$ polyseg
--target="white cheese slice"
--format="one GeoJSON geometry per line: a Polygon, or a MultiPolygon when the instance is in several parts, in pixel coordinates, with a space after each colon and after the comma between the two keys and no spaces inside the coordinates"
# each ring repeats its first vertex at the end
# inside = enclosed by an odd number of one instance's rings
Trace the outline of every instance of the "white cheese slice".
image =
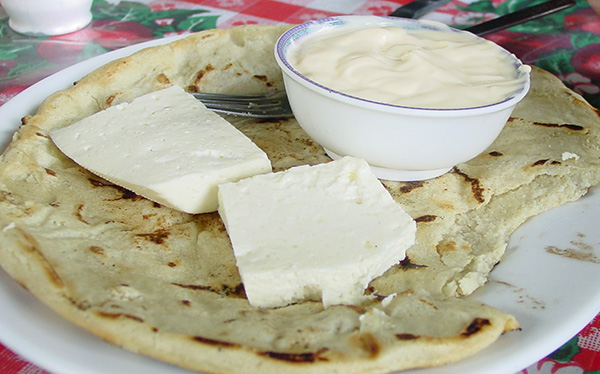
{"type": "Polygon", "coordinates": [[[235,183],[229,183],[219,186],[219,211],[231,240],[238,267],[250,305],[257,307],[276,307],[307,299],[322,300],[325,307],[336,304],[358,304],[365,300],[364,292],[370,281],[404,258],[406,249],[415,242],[416,223],[391,196],[375,176],[366,162],[357,158],[346,157],[335,161],[314,166],[299,166],[281,172],[255,176],[235,183]]]}
{"type": "Polygon", "coordinates": [[[237,180],[257,174],[271,172],[271,164],[266,154],[231,124],[217,114],[209,110],[201,103],[176,85],[135,99],[130,103],[116,105],[64,128],[51,132],[51,138],[60,150],[83,167],[112,182],[160,204],[188,213],[203,213],[217,210],[218,184],[237,180]]]}

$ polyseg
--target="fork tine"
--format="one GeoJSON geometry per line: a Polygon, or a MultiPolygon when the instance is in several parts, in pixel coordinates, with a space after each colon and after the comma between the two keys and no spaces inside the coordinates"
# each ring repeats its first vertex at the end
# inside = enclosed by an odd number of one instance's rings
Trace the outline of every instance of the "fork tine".
{"type": "Polygon", "coordinates": [[[284,94],[272,95],[274,94],[264,95],[228,95],[212,94],[206,95],[202,94],[196,96],[200,100],[209,108],[217,112],[259,118],[286,117],[291,117],[291,110],[284,94]]]}
{"type": "Polygon", "coordinates": [[[215,111],[224,113],[242,115],[250,117],[257,117],[261,118],[270,117],[288,117],[292,116],[290,107],[282,106],[286,103],[277,102],[265,103],[266,102],[256,103],[239,103],[235,104],[219,102],[205,102],[206,107],[215,111]]]}
{"type": "Polygon", "coordinates": [[[285,91],[272,91],[274,92],[251,94],[225,94],[217,93],[195,92],[190,93],[194,96],[199,99],[205,100],[221,100],[238,101],[259,100],[263,100],[273,98],[277,98],[285,96],[285,91]]]}
{"type": "Polygon", "coordinates": [[[190,93],[199,100],[203,102],[208,108],[217,112],[236,115],[258,118],[284,118],[293,116],[284,90],[263,94],[238,95],[207,93],[190,93]]]}

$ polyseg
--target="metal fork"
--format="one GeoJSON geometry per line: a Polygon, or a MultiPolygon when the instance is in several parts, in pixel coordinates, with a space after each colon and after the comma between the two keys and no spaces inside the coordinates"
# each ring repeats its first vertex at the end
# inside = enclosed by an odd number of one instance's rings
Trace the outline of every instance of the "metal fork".
{"type": "Polygon", "coordinates": [[[261,94],[241,95],[191,92],[189,93],[206,105],[206,107],[214,111],[232,115],[265,119],[270,118],[288,118],[293,116],[285,91],[277,91],[261,94]]]}

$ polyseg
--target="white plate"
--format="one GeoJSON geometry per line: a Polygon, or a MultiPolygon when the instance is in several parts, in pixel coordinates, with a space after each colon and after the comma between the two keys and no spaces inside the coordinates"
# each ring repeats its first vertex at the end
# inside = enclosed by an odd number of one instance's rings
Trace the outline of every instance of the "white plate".
{"type": "MultiPolygon", "coordinates": [[[[522,326],[522,331],[506,334],[491,346],[470,358],[454,364],[438,368],[409,371],[420,374],[466,373],[510,374],[519,371],[551,353],[580,331],[600,311],[600,263],[575,259],[548,253],[548,247],[586,251],[593,251],[594,258],[600,258],[600,231],[597,226],[600,221],[600,189],[595,189],[582,199],[552,210],[532,219],[513,234],[505,258],[493,271],[489,283],[476,292],[472,297],[515,315],[522,326]]],[[[173,374],[191,373],[186,370],[126,351],[108,343],[67,322],[41,303],[0,270],[0,342],[32,362],[54,373],[74,374],[122,372],[130,374],[143,373],[173,374]]],[[[51,76],[27,89],[0,108],[0,150],[5,148],[24,115],[33,113],[44,98],[57,90],[69,87],[72,83],[99,66],[148,46],[161,44],[174,39],[162,39],[108,53],[80,63],[51,76]]]]}

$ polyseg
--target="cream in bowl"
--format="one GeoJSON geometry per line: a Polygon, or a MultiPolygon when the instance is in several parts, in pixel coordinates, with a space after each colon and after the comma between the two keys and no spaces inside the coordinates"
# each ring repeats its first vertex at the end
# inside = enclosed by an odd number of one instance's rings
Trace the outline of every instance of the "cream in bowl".
{"type": "Polygon", "coordinates": [[[377,16],[341,16],[307,23],[292,28],[281,36],[277,43],[275,57],[283,72],[284,81],[294,115],[304,130],[320,144],[332,158],[351,156],[366,159],[379,178],[395,180],[421,180],[436,177],[483,152],[497,137],[515,106],[526,94],[529,88],[529,68],[510,53],[493,43],[470,33],[454,29],[440,23],[377,16]]]}

